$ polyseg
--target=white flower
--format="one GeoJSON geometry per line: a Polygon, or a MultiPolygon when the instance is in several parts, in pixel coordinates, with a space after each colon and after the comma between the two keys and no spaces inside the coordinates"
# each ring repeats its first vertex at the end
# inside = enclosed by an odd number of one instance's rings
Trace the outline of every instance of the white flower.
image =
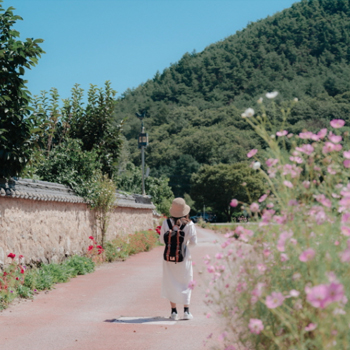
{"type": "Polygon", "coordinates": [[[261,167],[261,163],[257,161],[257,162],[254,163],[252,167],[255,171],[256,170],[260,168],[261,167]]]}
{"type": "Polygon", "coordinates": [[[294,98],[294,102],[298,102],[298,98],[294,98]]]}
{"type": "Polygon", "coordinates": [[[257,103],[261,104],[263,102],[263,98],[261,96],[257,101],[257,103]]]}
{"type": "Polygon", "coordinates": [[[269,99],[271,99],[275,98],[278,94],[278,92],[276,91],[272,92],[270,92],[266,93],[266,97],[269,99]]]}
{"type": "Polygon", "coordinates": [[[248,110],[247,108],[243,114],[246,116],[244,117],[251,117],[253,116],[255,112],[254,109],[250,108],[248,108],[248,110]]]}

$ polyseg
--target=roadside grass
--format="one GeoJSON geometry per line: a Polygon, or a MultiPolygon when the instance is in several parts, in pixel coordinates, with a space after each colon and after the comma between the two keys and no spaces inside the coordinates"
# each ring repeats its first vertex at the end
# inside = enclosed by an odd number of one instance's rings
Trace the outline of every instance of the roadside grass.
{"type": "Polygon", "coordinates": [[[17,298],[29,299],[41,291],[47,290],[51,290],[55,284],[68,282],[71,278],[93,272],[98,262],[105,262],[124,261],[130,256],[140,252],[149,251],[159,245],[158,234],[153,230],[137,232],[126,236],[119,236],[115,239],[105,243],[103,254],[99,255],[101,259],[95,260],[96,256],[87,253],[87,256],[81,256],[75,255],[67,259],[61,263],[42,264],[37,267],[27,267],[15,262],[14,259],[10,265],[1,272],[0,279],[0,310],[6,309],[13,300],[17,298]],[[23,272],[16,271],[20,268],[23,272]]]}

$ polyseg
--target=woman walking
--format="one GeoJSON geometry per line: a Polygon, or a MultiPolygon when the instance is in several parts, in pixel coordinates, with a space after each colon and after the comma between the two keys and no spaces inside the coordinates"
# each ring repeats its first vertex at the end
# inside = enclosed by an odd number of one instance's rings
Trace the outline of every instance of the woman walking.
{"type": "Polygon", "coordinates": [[[195,226],[189,218],[190,207],[186,204],[184,199],[180,198],[175,198],[170,209],[170,218],[164,221],[160,233],[160,242],[165,244],[165,248],[163,264],[162,296],[170,301],[171,307],[171,314],[170,318],[177,321],[179,318],[177,311],[177,304],[184,304],[184,314],[183,319],[189,320],[193,318],[189,309],[191,294],[190,282],[193,281],[193,277],[192,260],[188,246],[195,246],[197,243],[197,238],[195,226]],[[174,241],[180,249],[173,257],[170,251],[170,246],[174,241]]]}

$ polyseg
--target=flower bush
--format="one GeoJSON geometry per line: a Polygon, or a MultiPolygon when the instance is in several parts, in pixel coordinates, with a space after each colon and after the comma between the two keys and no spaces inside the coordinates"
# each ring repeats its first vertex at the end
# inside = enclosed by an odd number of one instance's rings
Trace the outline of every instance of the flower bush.
{"type": "Polygon", "coordinates": [[[97,243],[93,236],[89,236],[89,238],[91,241],[91,243],[87,249],[87,257],[89,257],[95,264],[99,264],[103,263],[106,259],[103,247],[97,243]]]}
{"type": "Polygon", "coordinates": [[[350,306],[348,300],[350,293],[350,170],[350,150],[349,136],[344,120],[331,120],[328,128],[312,132],[305,130],[296,136],[283,129],[287,111],[282,110],[282,118],[273,123],[263,110],[254,118],[255,111],[250,111],[243,116],[263,139],[268,147],[264,154],[251,150],[247,156],[264,165],[258,169],[265,177],[268,188],[263,196],[255,203],[239,203],[234,198],[231,205],[243,205],[257,221],[256,225],[237,226],[235,230],[226,234],[226,240],[222,245],[222,253],[213,257],[204,257],[211,280],[206,300],[225,321],[225,328],[221,340],[224,349],[340,349],[350,349],[350,306]],[[239,237],[237,241],[233,238],[234,233],[239,237]]]}
{"type": "Polygon", "coordinates": [[[5,268],[0,277],[0,308],[5,308],[12,300],[18,296],[29,294],[29,291],[23,286],[24,282],[24,275],[26,270],[25,266],[21,264],[23,257],[22,255],[19,255],[18,262],[14,253],[10,253],[7,257],[11,259],[11,262],[7,268],[5,268]]]}

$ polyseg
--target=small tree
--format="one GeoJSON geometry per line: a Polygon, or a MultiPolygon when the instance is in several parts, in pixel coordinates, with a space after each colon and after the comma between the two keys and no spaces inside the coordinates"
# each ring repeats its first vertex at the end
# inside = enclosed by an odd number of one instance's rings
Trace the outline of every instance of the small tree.
{"type": "Polygon", "coordinates": [[[105,237],[107,230],[109,222],[110,216],[109,214],[114,207],[114,203],[116,199],[116,188],[112,180],[107,177],[109,176],[100,174],[96,182],[92,183],[93,187],[91,193],[89,197],[91,207],[95,212],[101,234],[101,245],[104,246],[105,241],[105,237]]]}
{"type": "Polygon", "coordinates": [[[26,41],[16,40],[20,36],[19,32],[12,29],[17,20],[22,20],[22,18],[13,14],[14,8],[11,7],[4,11],[0,3],[0,111],[0,177],[9,177],[19,175],[29,160],[32,152],[32,138],[37,122],[35,115],[29,116],[31,109],[29,105],[31,99],[30,94],[25,85],[26,81],[21,77],[25,72],[25,68],[29,69],[37,64],[39,58],[44,51],[40,48],[38,44],[44,41],[41,39],[26,39],[26,41]]]}

